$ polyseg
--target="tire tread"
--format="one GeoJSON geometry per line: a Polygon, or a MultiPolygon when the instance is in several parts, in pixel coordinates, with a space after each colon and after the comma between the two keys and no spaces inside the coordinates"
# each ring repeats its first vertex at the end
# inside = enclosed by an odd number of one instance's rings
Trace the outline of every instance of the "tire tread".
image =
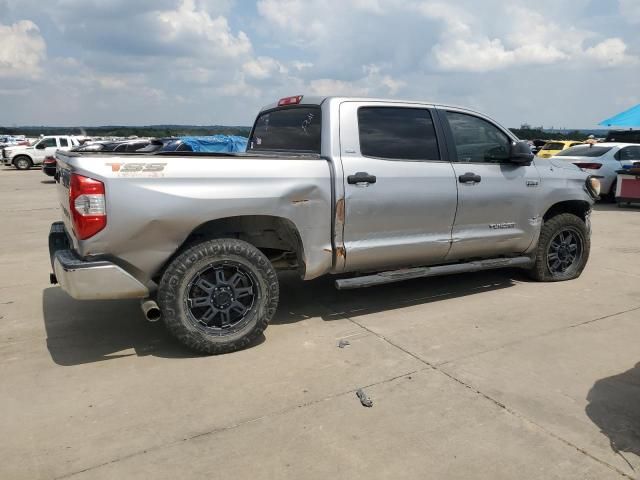
{"type": "Polygon", "coordinates": [[[190,247],[172,261],[163,274],[158,291],[158,303],[162,311],[165,324],[169,332],[183,344],[196,352],[208,354],[219,354],[228,353],[245,348],[264,332],[276,311],[279,299],[279,286],[276,272],[268,259],[254,246],[246,242],[235,239],[218,239],[205,241],[190,247]],[[263,306],[259,307],[258,317],[254,327],[245,335],[233,341],[214,341],[204,333],[189,327],[187,319],[180,316],[176,303],[182,301],[179,288],[184,276],[192,265],[205,258],[219,259],[230,255],[241,257],[251,263],[257,270],[267,287],[263,294],[265,299],[263,306]]]}
{"type": "Polygon", "coordinates": [[[542,227],[536,250],[535,263],[533,267],[529,272],[530,276],[537,281],[546,282],[564,281],[573,279],[580,276],[587,263],[590,251],[590,238],[584,221],[576,215],[569,213],[561,213],[545,221],[542,227]],[[546,259],[546,254],[547,246],[558,229],[566,225],[571,225],[579,229],[582,233],[584,238],[583,242],[582,263],[576,271],[571,276],[563,277],[554,277],[548,270],[546,259]]]}

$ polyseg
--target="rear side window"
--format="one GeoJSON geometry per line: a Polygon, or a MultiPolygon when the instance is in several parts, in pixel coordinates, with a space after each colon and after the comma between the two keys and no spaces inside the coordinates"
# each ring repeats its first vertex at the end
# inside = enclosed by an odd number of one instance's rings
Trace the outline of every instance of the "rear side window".
{"type": "Polygon", "coordinates": [[[59,139],[60,145],[60,147],[66,147],[68,146],[68,142],[66,138],[61,138],[59,139]]]}
{"type": "Polygon", "coordinates": [[[320,153],[321,145],[321,109],[317,107],[287,107],[282,109],[265,112],[259,115],[248,143],[248,151],[273,150],[278,150],[320,153]]]}
{"type": "Polygon", "coordinates": [[[434,125],[430,112],[425,109],[386,107],[362,107],[358,111],[359,134],[361,154],[365,156],[388,159],[409,160],[439,160],[440,158],[434,125]]]}
{"type": "Polygon", "coordinates": [[[580,145],[578,146],[569,148],[559,153],[557,156],[570,156],[593,157],[599,157],[611,150],[611,147],[592,146],[586,145],[580,145]]]}
{"type": "Polygon", "coordinates": [[[618,153],[618,160],[624,161],[635,160],[640,160],[640,147],[636,147],[632,146],[633,147],[626,147],[621,149],[618,153]]]}

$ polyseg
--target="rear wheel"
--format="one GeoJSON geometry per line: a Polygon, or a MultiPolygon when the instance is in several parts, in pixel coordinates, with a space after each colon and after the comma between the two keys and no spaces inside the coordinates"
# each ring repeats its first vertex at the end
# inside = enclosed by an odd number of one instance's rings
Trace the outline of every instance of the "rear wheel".
{"type": "Polygon", "coordinates": [[[587,227],[582,219],[572,214],[564,213],[551,218],[544,223],[541,232],[536,253],[535,264],[531,271],[532,277],[539,281],[561,281],[573,279],[579,277],[587,263],[590,250],[590,239],[587,227]]]}
{"type": "Polygon", "coordinates": [[[29,157],[22,155],[17,157],[16,157],[13,162],[14,166],[19,170],[25,170],[30,169],[33,165],[32,161],[29,157]]]}
{"type": "Polygon", "coordinates": [[[277,308],[279,293],[279,287],[276,272],[267,258],[250,243],[233,239],[220,239],[203,242],[187,250],[172,261],[161,279],[158,294],[158,301],[168,330],[185,345],[195,351],[210,354],[226,353],[240,349],[252,343],[267,327],[277,308]]]}

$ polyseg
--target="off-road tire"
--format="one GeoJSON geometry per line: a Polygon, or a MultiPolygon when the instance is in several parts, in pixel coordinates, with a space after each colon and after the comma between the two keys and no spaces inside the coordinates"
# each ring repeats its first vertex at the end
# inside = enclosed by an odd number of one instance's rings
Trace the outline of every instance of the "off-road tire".
{"type": "Polygon", "coordinates": [[[203,242],[191,247],[179,255],[169,264],[160,281],[157,300],[166,326],[169,332],[190,349],[200,353],[211,354],[229,353],[246,347],[263,333],[276,311],[279,298],[279,285],[276,272],[269,260],[254,246],[244,241],[233,239],[217,239],[203,242]],[[194,279],[202,269],[217,262],[232,262],[243,267],[255,280],[255,307],[243,317],[247,323],[238,331],[225,335],[213,335],[202,331],[194,322],[187,304],[187,296],[194,279]]]}
{"type": "Polygon", "coordinates": [[[590,251],[590,237],[587,226],[583,220],[577,216],[569,213],[563,213],[555,216],[545,221],[542,227],[536,251],[535,262],[533,267],[529,272],[530,276],[537,281],[549,282],[570,280],[579,277],[587,263],[590,251]],[[582,243],[582,249],[580,258],[578,262],[565,272],[561,273],[552,273],[549,268],[547,255],[548,255],[550,245],[558,233],[565,229],[569,229],[572,232],[578,235],[582,243]]]}
{"type": "Polygon", "coordinates": [[[33,163],[31,159],[27,156],[23,155],[20,155],[13,159],[13,163],[16,169],[21,170],[29,170],[33,165],[33,163]]]}

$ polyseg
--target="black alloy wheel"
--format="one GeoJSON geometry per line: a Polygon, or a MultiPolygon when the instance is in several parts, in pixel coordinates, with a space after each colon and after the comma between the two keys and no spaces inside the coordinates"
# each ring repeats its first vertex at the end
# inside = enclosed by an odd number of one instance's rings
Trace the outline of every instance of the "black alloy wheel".
{"type": "Polygon", "coordinates": [[[187,287],[186,303],[185,307],[189,314],[189,318],[194,326],[210,335],[226,335],[244,327],[249,317],[249,313],[254,309],[258,295],[257,282],[253,274],[240,263],[228,261],[220,261],[209,265],[197,273],[189,283],[187,287]]]}
{"type": "Polygon", "coordinates": [[[557,232],[549,244],[547,255],[547,266],[551,275],[561,275],[570,274],[572,269],[574,269],[580,264],[583,250],[583,243],[580,234],[570,226],[557,232]]]}

